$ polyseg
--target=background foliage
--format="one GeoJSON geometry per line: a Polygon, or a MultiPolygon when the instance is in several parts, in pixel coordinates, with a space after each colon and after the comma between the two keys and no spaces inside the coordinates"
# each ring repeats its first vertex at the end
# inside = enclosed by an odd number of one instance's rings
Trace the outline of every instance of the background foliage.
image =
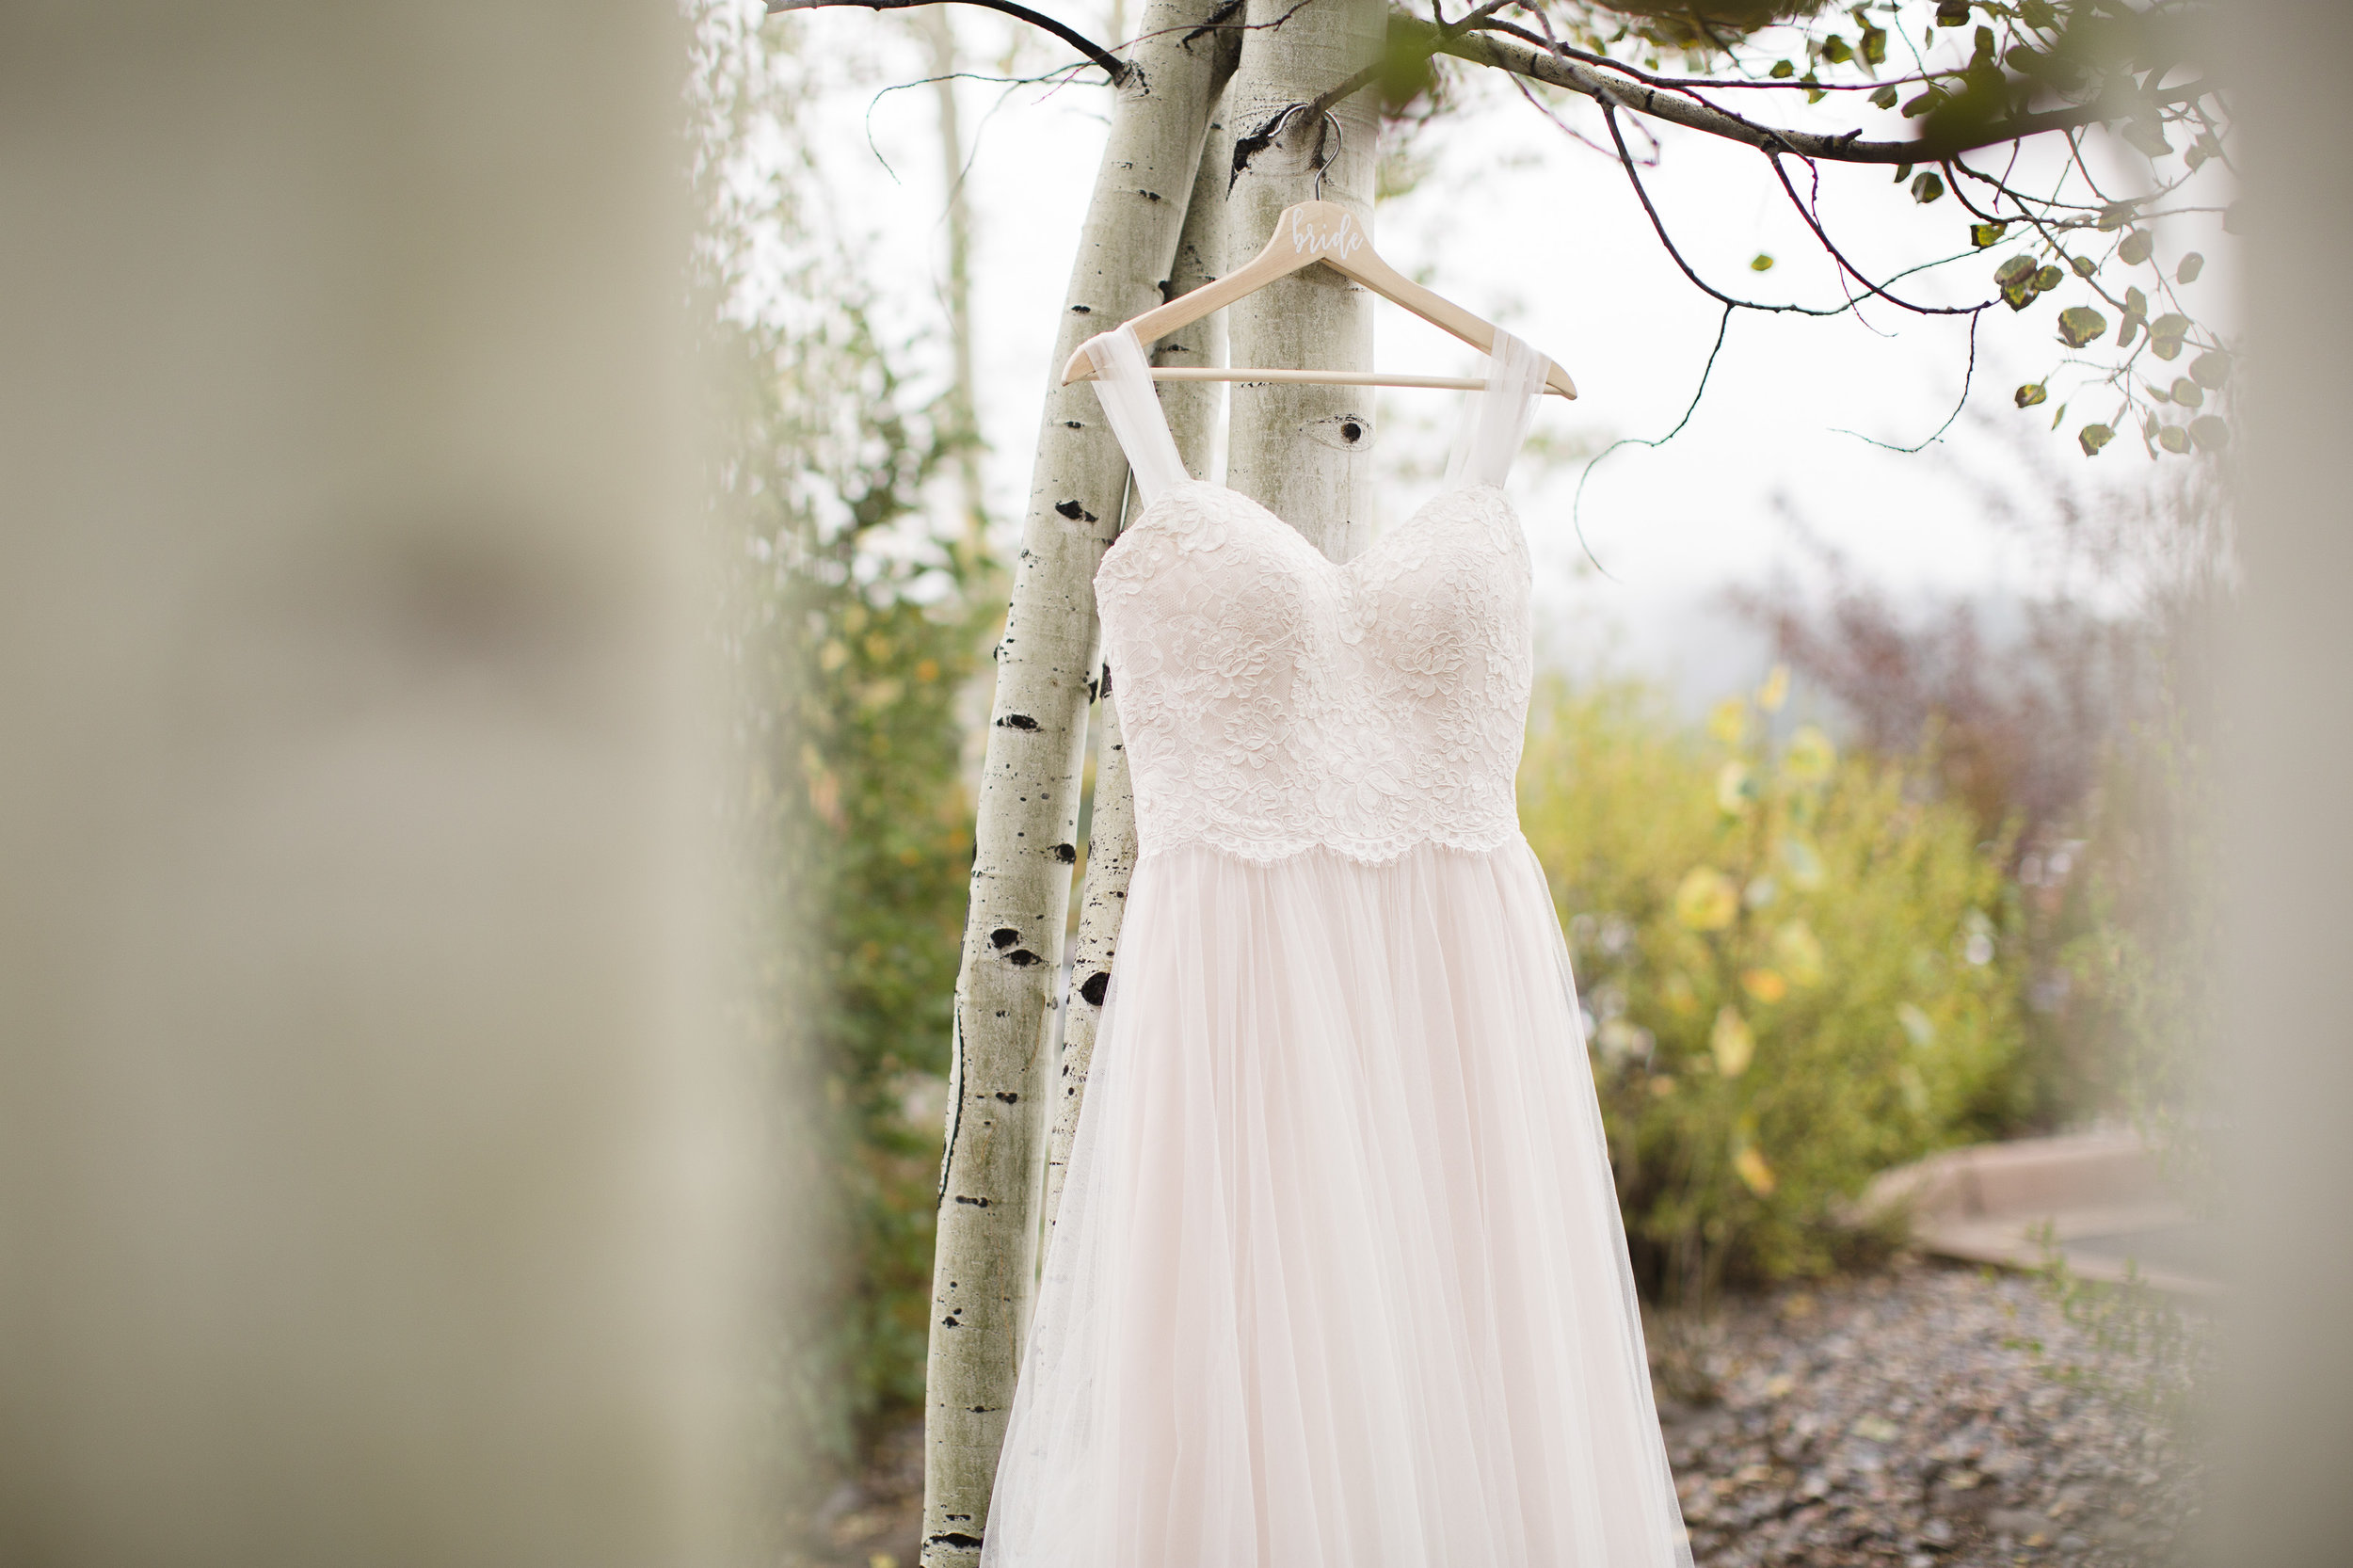
{"type": "Polygon", "coordinates": [[[1677,727],[1641,686],[1545,682],[1521,777],[1523,823],[1559,897],[1587,1011],[1596,1077],[1639,1277],[1672,1299],[1694,1302],[1723,1278],[1819,1272],[1833,1262],[1833,1212],[1878,1171],[1998,1128],[2018,1110],[2011,1068],[2020,1042],[2015,904],[1997,844],[1984,844],[1966,808],[1934,796],[1917,759],[1841,758],[1822,729],[1807,724],[1776,740],[1767,728],[1787,698],[1788,673],[1779,669],[1757,696],[1721,704],[1703,735],[1677,727]]]}
{"type": "Polygon", "coordinates": [[[771,1064],[786,1192],[806,1213],[795,1233],[815,1242],[776,1260],[784,1297],[769,1396],[781,1451],[820,1463],[776,1473],[785,1515],[802,1512],[888,1421],[920,1403],[949,1015],[970,856],[971,802],[962,781],[965,713],[1000,588],[979,537],[936,526],[934,482],[971,438],[945,395],[913,393],[897,371],[911,346],[888,342],[821,187],[795,152],[804,66],[736,6],[698,4],[694,167],[705,221],[693,283],[713,397],[710,510],[723,568],[713,623],[734,678],[736,761],[724,800],[747,887],[742,1032],[771,1064]]]}

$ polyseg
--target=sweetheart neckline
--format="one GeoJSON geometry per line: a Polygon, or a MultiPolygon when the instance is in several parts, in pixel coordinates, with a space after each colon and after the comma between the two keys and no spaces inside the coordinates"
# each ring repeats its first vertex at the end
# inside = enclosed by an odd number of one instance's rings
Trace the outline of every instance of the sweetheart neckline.
{"type": "Polygon", "coordinates": [[[1381,535],[1357,554],[1345,562],[1333,560],[1308,541],[1304,534],[1262,503],[1231,487],[1211,481],[1188,477],[1164,487],[1112,540],[1097,568],[1098,574],[1120,545],[1152,522],[1154,513],[1183,489],[1208,489],[1239,502],[1250,511],[1274,524],[1281,534],[1304,549],[1316,562],[1337,572],[1346,572],[1372,556],[1391,541],[1405,535],[1434,507],[1454,496],[1492,489],[1511,510],[1508,494],[1500,485],[1469,485],[1442,489],[1423,502],[1402,521],[1381,535]]]}

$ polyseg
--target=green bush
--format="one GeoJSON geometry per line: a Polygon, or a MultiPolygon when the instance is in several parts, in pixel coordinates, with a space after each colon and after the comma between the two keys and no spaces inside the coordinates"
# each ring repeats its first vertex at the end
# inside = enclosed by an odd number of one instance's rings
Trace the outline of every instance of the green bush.
{"type": "Polygon", "coordinates": [[[1641,686],[1541,683],[1520,780],[1523,821],[1563,912],[1589,1027],[1589,1045],[1639,1277],[1669,1300],[1694,1301],[1728,1276],[1776,1277],[1823,1271],[1835,1256],[1835,1209],[1880,1170],[1984,1134],[2009,1113],[2019,1038],[2016,919],[1998,845],[1981,844],[1966,809],[1929,798],[1919,760],[1841,759],[1821,729],[1803,725],[1777,743],[1769,734],[1787,692],[1779,671],[1758,694],[1721,704],[1703,735],[1673,724],[1641,686]]]}

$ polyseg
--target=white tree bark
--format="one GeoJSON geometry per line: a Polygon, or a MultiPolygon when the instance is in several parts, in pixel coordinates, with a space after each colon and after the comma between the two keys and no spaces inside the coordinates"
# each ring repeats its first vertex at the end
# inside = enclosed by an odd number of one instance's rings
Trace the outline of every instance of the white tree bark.
{"type": "MultiPolygon", "coordinates": [[[[1098,670],[1097,758],[1086,872],[1058,1074],[1061,1094],[1055,1104],[1046,1171],[1045,1228],[1050,1233],[1059,1205],[1137,851],[1132,797],[1112,674],[1105,665],[1098,670]]],[[[1224,221],[1232,137],[1221,115],[1209,127],[1165,293],[1171,299],[1213,280],[1225,248],[1224,221]]],[[[1187,470],[1197,476],[1209,476],[1224,398],[1220,384],[1176,382],[1160,386],[1160,400],[1187,470]]],[[[1225,333],[1222,312],[1155,345],[1155,364],[1213,366],[1225,363],[1225,333]]],[[[1127,504],[1139,504],[1130,485],[1127,504]]]]}
{"type": "MultiPolygon", "coordinates": [[[[1375,435],[1369,388],[1257,384],[1235,387],[1229,426],[1228,486],[1267,506],[1334,560],[1347,560],[1364,546],[1369,520],[1365,488],[1375,435]]],[[[1248,146],[1289,106],[1306,104],[1371,63],[1382,46],[1386,14],[1380,0],[1249,0],[1242,58],[1227,96],[1225,120],[1237,141],[1248,146]]],[[[1276,144],[1256,152],[1235,182],[1227,207],[1227,266],[1239,267],[1261,250],[1283,208],[1314,195],[1316,163],[1329,157],[1321,195],[1353,212],[1369,236],[1378,127],[1370,94],[1358,91],[1330,111],[1338,127],[1311,120],[1303,107],[1276,144]]],[[[1373,366],[1370,295],[1328,267],[1313,265],[1252,295],[1230,307],[1231,354],[1238,364],[1363,370],[1373,366]]]]}
{"type": "MultiPolygon", "coordinates": [[[[1043,1081],[1052,1042],[1061,944],[1068,909],[1080,767],[1097,650],[1092,575],[1117,524],[1127,468],[1089,384],[1048,388],[1028,514],[1002,643],[977,818],[975,862],[955,1012],[954,1062],[941,1185],[927,1384],[926,1489],[921,1561],[929,1568],[976,1564],[1033,1282],[1043,1081]]],[[[1229,59],[1225,0],[1156,0],[1114,101],[1110,138],[1085,223],[1051,360],[1055,374],[1082,339],[1160,302],[1212,102],[1229,59]]]]}

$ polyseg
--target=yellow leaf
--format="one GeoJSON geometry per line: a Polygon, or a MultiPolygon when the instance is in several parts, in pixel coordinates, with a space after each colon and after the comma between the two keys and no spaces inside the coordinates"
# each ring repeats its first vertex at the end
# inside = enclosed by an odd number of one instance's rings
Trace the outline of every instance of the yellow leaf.
{"type": "Polygon", "coordinates": [[[1756,696],[1757,706],[1766,712],[1777,712],[1785,703],[1790,689],[1790,672],[1786,664],[1775,664],[1756,696]]]}
{"type": "Polygon", "coordinates": [[[1699,931],[1720,930],[1729,925],[1737,915],[1739,902],[1738,890],[1728,876],[1709,866],[1694,867],[1681,882],[1673,898],[1677,920],[1689,929],[1699,931]]]}
{"type": "Polygon", "coordinates": [[[1727,1078],[1737,1077],[1744,1072],[1753,1057],[1755,1042],[1752,1030],[1737,1009],[1728,1005],[1720,1010],[1711,1032],[1710,1048],[1719,1071],[1727,1078]]]}
{"type": "Polygon", "coordinates": [[[1744,699],[1734,696],[1720,702],[1712,712],[1708,723],[1709,732],[1725,746],[1734,746],[1740,744],[1746,729],[1746,709],[1744,699]]]}
{"type": "Polygon", "coordinates": [[[1735,1156],[1733,1163],[1736,1172],[1746,1186],[1759,1197],[1769,1196],[1775,1190],[1776,1178],[1769,1165],[1753,1146],[1744,1146],[1735,1156]]]}
{"type": "Polygon", "coordinates": [[[1741,976],[1741,984],[1751,997],[1760,1002],[1769,1004],[1782,1000],[1788,991],[1788,981],[1777,970],[1767,968],[1755,968],[1745,970],[1741,976]]]}
{"type": "Polygon", "coordinates": [[[1824,972],[1824,954],[1820,942],[1803,921],[1794,921],[1781,927],[1774,939],[1774,954],[1781,968],[1794,984],[1803,987],[1820,983],[1824,972]]]}
{"type": "Polygon", "coordinates": [[[1791,738],[1783,757],[1783,771],[1789,778],[1801,783],[1817,783],[1828,778],[1834,768],[1836,754],[1833,744],[1818,727],[1808,725],[1799,728],[1791,738]]]}

